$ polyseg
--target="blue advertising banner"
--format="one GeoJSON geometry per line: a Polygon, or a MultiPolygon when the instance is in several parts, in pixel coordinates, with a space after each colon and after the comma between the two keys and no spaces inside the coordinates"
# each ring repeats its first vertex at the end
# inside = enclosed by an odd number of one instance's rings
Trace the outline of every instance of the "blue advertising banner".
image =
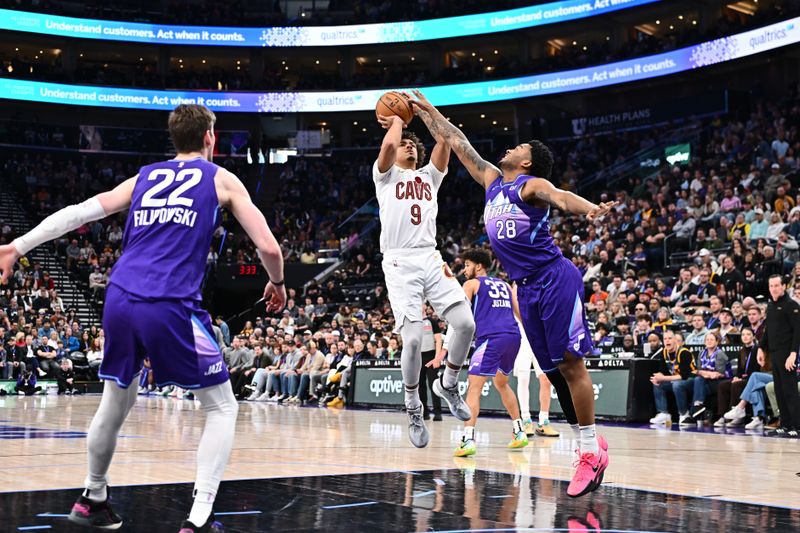
{"type": "MultiPolygon", "coordinates": [[[[433,104],[438,106],[459,105],[533,97],[595,88],[659,77],[734,60],[800,42],[800,17],[753,30],[665,53],[581,69],[499,80],[427,87],[423,90],[433,104]]],[[[364,111],[373,109],[378,98],[387,90],[410,90],[402,88],[333,92],[270,92],[266,93],[238,92],[174,91],[69,85],[3,78],[0,82],[0,98],[63,104],[158,110],[170,110],[182,103],[202,104],[217,112],[259,112],[263,113],[304,112],[364,111]]]]}
{"type": "Polygon", "coordinates": [[[159,44],[261,47],[338,46],[421,41],[502,32],[580,19],[662,1],[658,0],[564,0],[549,3],[502,11],[419,21],[333,26],[249,27],[213,27],[165,25],[66,17],[39,13],[0,9],[0,30],[21,31],[59,36],[159,44]]]}

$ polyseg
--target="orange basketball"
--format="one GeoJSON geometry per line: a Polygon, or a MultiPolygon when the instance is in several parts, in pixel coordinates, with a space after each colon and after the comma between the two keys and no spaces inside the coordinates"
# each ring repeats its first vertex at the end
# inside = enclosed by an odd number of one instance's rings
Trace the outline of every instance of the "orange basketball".
{"type": "Polygon", "coordinates": [[[397,92],[392,91],[383,94],[380,98],[376,105],[376,115],[389,116],[393,114],[398,116],[404,121],[406,125],[410,123],[414,116],[413,110],[407,98],[397,92]]]}

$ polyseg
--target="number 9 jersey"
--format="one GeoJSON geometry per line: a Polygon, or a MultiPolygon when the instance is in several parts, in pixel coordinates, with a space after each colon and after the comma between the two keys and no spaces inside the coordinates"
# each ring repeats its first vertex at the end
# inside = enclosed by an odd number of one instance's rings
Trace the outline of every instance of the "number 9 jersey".
{"type": "Polygon", "coordinates": [[[380,242],[381,253],[385,253],[390,250],[417,248],[436,248],[436,222],[438,211],[438,191],[446,172],[439,171],[431,162],[416,170],[402,168],[394,164],[386,173],[380,173],[376,161],[373,166],[373,175],[380,212],[381,229],[380,242]]]}
{"type": "Polygon", "coordinates": [[[109,282],[139,297],[201,300],[201,286],[205,274],[206,260],[218,217],[219,206],[214,180],[219,166],[199,157],[191,160],[171,160],[144,166],[140,170],[132,195],[130,208],[125,227],[122,245],[124,252],[114,267],[109,282]]]}
{"type": "Polygon", "coordinates": [[[563,256],[551,238],[548,220],[550,208],[537,208],[525,202],[520,196],[524,184],[531,179],[539,179],[532,176],[520,175],[513,182],[503,183],[501,175],[486,189],[484,219],[485,227],[493,250],[512,280],[519,280],[538,273],[544,267],[563,256]]]}

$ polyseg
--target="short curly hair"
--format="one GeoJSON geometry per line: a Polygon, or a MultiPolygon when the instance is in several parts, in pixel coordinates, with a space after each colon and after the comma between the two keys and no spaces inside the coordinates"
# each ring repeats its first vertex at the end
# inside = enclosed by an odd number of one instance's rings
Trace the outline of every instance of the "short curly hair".
{"type": "Polygon", "coordinates": [[[532,140],[527,142],[531,147],[531,161],[530,174],[540,178],[550,179],[554,162],[554,157],[552,152],[545,144],[538,140],[532,140]]]}
{"type": "Polygon", "coordinates": [[[461,258],[464,262],[468,260],[474,263],[482,265],[485,269],[489,270],[492,265],[492,257],[490,251],[480,248],[468,249],[462,253],[461,258]]]}
{"type": "Polygon", "coordinates": [[[426,154],[426,149],[424,145],[420,139],[412,132],[405,129],[402,133],[401,140],[408,139],[415,143],[417,150],[417,168],[422,167],[425,160],[426,154]]]}

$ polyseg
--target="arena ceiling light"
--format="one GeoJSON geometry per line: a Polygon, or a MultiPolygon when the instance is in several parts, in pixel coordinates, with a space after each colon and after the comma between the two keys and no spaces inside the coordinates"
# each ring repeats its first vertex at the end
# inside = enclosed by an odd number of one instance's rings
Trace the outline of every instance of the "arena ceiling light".
{"type": "Polygon", "coordinates": [[[167,25],[68,17],[14,10],[0,9],[0,30],[45,34],[54,36],[158,44],[257,47],[289,47],[357,45],[424,41],[495,33],[529,28],[588,18],[649,4],[659,3],[664,0],[562,0],[507,10],[419,21],[332,26],[236,27],[167,25]]]}

